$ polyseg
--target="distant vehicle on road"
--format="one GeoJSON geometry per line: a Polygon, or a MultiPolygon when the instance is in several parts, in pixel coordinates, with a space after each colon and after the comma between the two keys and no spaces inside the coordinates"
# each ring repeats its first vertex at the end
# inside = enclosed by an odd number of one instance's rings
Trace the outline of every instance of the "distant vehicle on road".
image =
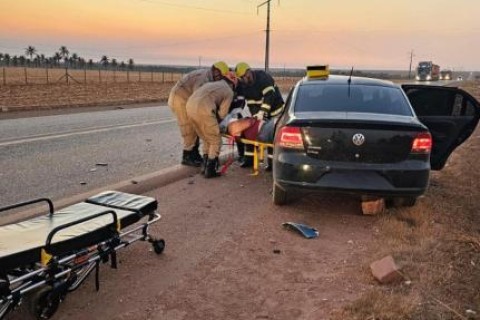
{"type": "Polygon", "coordinates": [[[442,70],[440,73],[440,80],[451,80],[453,78],[452,75],[452,71],[450,70],[442,70]]]}
{"type": "Polygon", "coordinates": [[[440,79],[440,67],[432,62],[433,61],[420,61],[417,68],[416,80],[423,81],[435,81],[440,79]]]}
{"type": "Polygon", "coordinates": [[[418,196],[424,193],[428,185],[430,170],[442,170],[450,154],[468,138],[477,126],[480,116],[480,104],[468,93],[458,88],[422,85],[397,85],[392,82],[369,78],[342,76],[310,76],[307,70],[307,77],[297,83],[287,98],[284,112],[278,121],[275,134],[273,165],[273,203],[280,206],[306,192],[329,191],[347,193],[370,197],[380,197],[395,205],[414,205],[418,196]]]}
{"type": "Polygon", "coordinates": [[[463,81],[463,77],[462,76],[458,76],[457,79],[459,81],[463,81]]]}

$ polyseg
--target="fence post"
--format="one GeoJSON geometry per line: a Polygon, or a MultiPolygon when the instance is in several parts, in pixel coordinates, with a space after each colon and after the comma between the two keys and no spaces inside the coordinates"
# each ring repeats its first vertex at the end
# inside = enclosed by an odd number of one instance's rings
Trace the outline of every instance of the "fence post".
{"type": "Polygon", "coordinates": [[[141,71],[139,71],[139,82],[141,82],[141,71]]]}
{"type": "Polygon", "coordinates": [[[28,84],[27,69],[28,68],[24,67],[25,82],[26,86],[28,84]]]}
{"type": "Polygon", "coordinates": [[[46,80],[48,86],[49,84],[49,76],[48,67],[47,65],[45,69],[46,73],[46,80]]]}
{"type": "Polygon", "coordinates": [[[84,67],[84,83],[86,86],[87,82],[87,69],[88,68],[84,67]]]}
{"type": "Polygon", "coordinates": [[[3,71],[3,85],[6,85],[6,70],[4,66],[3,71]]]}
{"type": "Polygon", "coordinates": [[[101,83],[101,71],[99,68],[98,72],[99,76],[99,83],[101,83]]]}
{"type": "Polygon", "coordinates": [[[151,81],[153,84],[153,71],[151,71],[151,81]]]}
{"type": "Polygon", "coordinates": [[[173,82],[173,71],[171,74],[171,82],[173,82]]]}
{"type": "Polygon", "coordinates": [[[165,83],[165,74],[163,70],[162,73],[162,83],[165,83]]]}
{"type": "Polygon", "coordinates": [[[130,81],[129,76],[129,70],[127,70],[127,83],[131,82],[130,81]]]}
{"type": "Polygon", "coordinates": [[[113,72],[113,80],[115,84],[116,82],[116,69],[114,69],[113,72]]]}

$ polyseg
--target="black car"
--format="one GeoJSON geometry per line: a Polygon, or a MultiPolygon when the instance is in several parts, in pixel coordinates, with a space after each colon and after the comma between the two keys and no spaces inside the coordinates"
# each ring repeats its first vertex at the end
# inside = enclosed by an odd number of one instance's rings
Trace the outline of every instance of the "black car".
{"type": "Polygon", "coordinates": [[[363,196],[384,198],[398,204],[414,205],[417,197],[424,193],[428,185],[430,170],[439,170],[443,168],[450,154],[470,136],[479,121],[480,113],[479,103],[469,94],[459,88],[416,85],[397,85],[387,81],[367,78],[343,76],[323,76],[314,78],[307,77],[297,83],[288,96],[283,114],[278,122],[275,135],[273,165],[273,202],[277,205],[285,204],[300,192],[319,191],[331,191],[357,194],[363,196]]]}

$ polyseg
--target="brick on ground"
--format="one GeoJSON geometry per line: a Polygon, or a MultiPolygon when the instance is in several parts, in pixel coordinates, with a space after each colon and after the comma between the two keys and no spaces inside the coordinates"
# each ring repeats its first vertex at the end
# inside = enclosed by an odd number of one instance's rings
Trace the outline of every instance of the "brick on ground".
{"type": "Polygon", "coordinates": [[[394,282],[401,281],[403,278],[400,272],[399,268],[396,264],[392,256],[389,255],[381,259],[374,262],[370,264],[371,271],[376,280],[383,284],[386,284],[394,282]]]}
{"type": "Polygon", "coordinates": [[[366,200],[362,201],[362,211],[364,215],[374,215],[379,214],[383,212],[385,208],[385,202],[383,198],[379,198],[381,199],[370,200],[366,200]]]}

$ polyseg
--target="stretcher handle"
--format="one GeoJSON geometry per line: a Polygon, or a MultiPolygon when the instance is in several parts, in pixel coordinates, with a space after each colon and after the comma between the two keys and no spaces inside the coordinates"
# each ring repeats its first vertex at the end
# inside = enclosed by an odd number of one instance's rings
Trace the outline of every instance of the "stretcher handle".
{"type": "Polygon", "coordinates": [[[17,203],[15,204],[0,208],[0,212],[9,210],[29,205],[40,202],[47,202],[49,207],[49,215],[53,215],[54,213],[54,207],[53,203],[50,199],[46,198],[37,198],[39,199],[34,199],[29,201],[17,203]]]}
{"type": "Polygon", "coordinates": [[[115,211],[111,210],[107,210],[88,217],[83,218],[63,225],[58,226],[51,230],[47,237],[45,249],[46,252],[49,253],[51,252],[50,247],[51,249],[51,242],[55,234],[62,230],[66,229],[75,225],[80,224],[87,221],[92,220],[101,216],[105,215],[110,214],[113,216],[113,220],[112,225],[114,226],[114,230],[117,230],[118,223],[118,219],[117,214],[115,211]]]}

